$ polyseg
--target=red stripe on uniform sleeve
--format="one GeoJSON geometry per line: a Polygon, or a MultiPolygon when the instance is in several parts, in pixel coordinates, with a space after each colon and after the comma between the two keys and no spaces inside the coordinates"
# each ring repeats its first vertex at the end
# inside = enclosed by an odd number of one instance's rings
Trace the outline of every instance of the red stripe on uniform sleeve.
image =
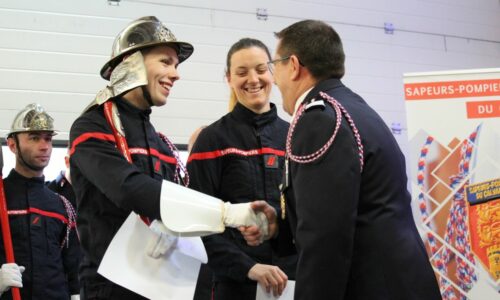
{"type": "Polygon", "coordinates": [[[79,136],[74,140],[72,146],[71,144],[70,155],[72,155],[73,154],[77,145],[86,141],[89,139],[93,138],[101,140],[115,142],[115,137],[111,134],[106,134],[98,132],[88,132],[79,136]]]}

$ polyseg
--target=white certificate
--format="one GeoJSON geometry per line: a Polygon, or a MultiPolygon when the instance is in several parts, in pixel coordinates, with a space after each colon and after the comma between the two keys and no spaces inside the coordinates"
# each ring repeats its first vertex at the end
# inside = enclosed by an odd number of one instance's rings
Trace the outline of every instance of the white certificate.
{"type": "Polygon", "coordinates": [[[171,248],[166,254],[157,259],[152,258],[146,254],[146,246],[154,234],[142,220],[135,213],[131,213],[113,239],[107,250],[99,267],[98,273],[115,283],[149,299],[193,299],[198,273],[202,262],[206,262],[207,258],[206,252],[200,237],[180,237],[176,245],[171,248]]]}
{"type": "Polygon", "coordinates": [[[291,280],[288,280],[287,285],[281,296],[275,297],[274,296],[272,292],[271,293],[267,293],[264,288],[261,287],[261,285],[257,284],[257,293],[256,300],[278,300],[276,299],[283,300],[293,300],[294,298],[295,281],[291,280]]]}

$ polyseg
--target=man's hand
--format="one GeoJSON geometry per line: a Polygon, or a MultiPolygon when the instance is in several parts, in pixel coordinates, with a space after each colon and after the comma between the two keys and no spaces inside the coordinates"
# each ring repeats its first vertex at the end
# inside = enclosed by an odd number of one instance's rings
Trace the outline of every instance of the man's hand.
{"type": "Polygon", "coordinates": [[[21,273],[24,272],[25,268],[14,263],[6,263],[1,266],[0,271],[0,295],[12,287],[16,287],[21,288],[23,287],[22,281],[22,277],[21,273]]]}
{"type": "Polygon", "coordinates": [[[258,214],[264,214],[267,220],[268,226],[267,231],[262,229],[257,226],[241,226],[238,228],[247,242],[248,245],[253,246],[257,246],[261,244],[265,240],[269,239],[273,237],[277,234],[278,230],[277,217],[276,210],[270,205],[266,202],[261,200],[259,201],[255,201],[250,204],[250,207],[258,214]]]}
{"type": "Polygon", "coordinates": [[[224,212],[223,217],[224,225],[228,227],[238,228],[251,226],[257,228],[262,232],[267,235],[268,233],[268,225],[267,216],[262,212],[258,212],[253,210],[250,203],[233,204],[229,202],[224,202],[224,212]]]}
{"type": "Polygon", "coordinates": [[[274,296],[277,297],[281,295],[286,286],[288,278],[287,276],[279,267],[270,265],[260,264],[256,264],[249,270],[248,277],[252,280],[257,281],[269,294],[272,290],[274,296]]]}
{"type": "Polygon", "coordinates": [[[146,253],[151,257],[156,259],[165,254],[177,241],[177,237],[172,234],[164,225],[161,221],[155,220],[150,224],[150,228],[153,232],[154,236],[148,243],[146,247],[146,253]]]}

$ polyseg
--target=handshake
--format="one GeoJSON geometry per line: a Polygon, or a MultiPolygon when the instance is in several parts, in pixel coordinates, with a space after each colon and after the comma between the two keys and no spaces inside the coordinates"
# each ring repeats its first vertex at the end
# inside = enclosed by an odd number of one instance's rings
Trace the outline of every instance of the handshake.
{"type": "MultiPolygon", "coordinates": [[[[168,220],[164,223],[158,220],[154,220],[149,227],[153,231],[154,235],[146,247],[146,251],[149,256],[153,258],[158,258],[168,252],[177,242],[178,236],[187,236],[206,235],[212,233],[217,233],[223,231],[225,227],[237,228],[243,234],[249,245],[255,246],[260,244],[274,235],[277,229],[276,222],[276,213],[274,209],[264,201],[254,201],[254,202],[234,204],[227,202],[221,202],[219,220],[223,225],[221,230],[208,233],[206,232],[179,232],[171,230],[172,226],[168,228],[171,223],[168,220]]],[[[199,223],[209,223],[212,221],[199,219],[199,223]]],[[[197,216],[204,218],[211,215],[207,214],[204,216],[197,216]]],[[[184,212],[189,216],[190,212],[184,212]]]]}
{"type": "Polygon", "coordinates": [[[256,201],[249,203],[243,203],[233,204],[168,181],[163,181],[160,194],[160,209],[161,221],[153,222],[150,227],[155,234],[153,239],[147,244],[146,251],[150,256],[158,258],[167,252],[177,241],[177,236],[201,236],[223,232],[226,227],[238,228],[250,245],[258,245],[276,234],[277,229],[276,220],[276,212],[266,201],[256,201]]]}
{"type": "Polygon", "coordinates": [[[262,233],[262,237],[261,242],[268,237],[269,230],[269,226],[267,218],[265,214],[261,211],[254,211],[250,203],[233,204],[225,201],[224,205],[225,207],[223,220],[225,226],[235,228],[241,229],[251,227],[255,227],[259,229],[262,233]]]}

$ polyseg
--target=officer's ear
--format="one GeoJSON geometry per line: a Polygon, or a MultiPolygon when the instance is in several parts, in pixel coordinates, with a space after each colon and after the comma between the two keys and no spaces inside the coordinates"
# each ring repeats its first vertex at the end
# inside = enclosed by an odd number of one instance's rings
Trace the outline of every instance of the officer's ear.
{"type": "Polygon", "coordinates": [[[291,79],[293,80],[297,80],[300,78],[301,72],[302,71],[301,68],[302,66],[297,56],[293,55],[291,55],[290,58],[290,62],[289,62],[291,66],[290,65],[291,71],[291,79]]]}

